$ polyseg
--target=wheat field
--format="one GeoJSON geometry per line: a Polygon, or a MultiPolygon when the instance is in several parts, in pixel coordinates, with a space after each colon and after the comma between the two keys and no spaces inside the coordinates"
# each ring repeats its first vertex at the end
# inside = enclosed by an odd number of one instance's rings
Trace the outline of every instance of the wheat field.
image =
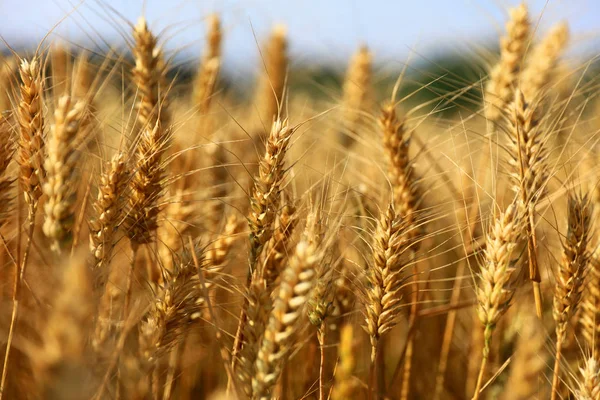
{"type": "Polygon", "coordinates": [[[222,46],[229,38],[218,13],[204,19],[206,34],[199,62],[189,77],[164,50],[165,38],[144,17],[123,23],[126,49],[104,52],[72,47],[50,35],[34,49],[6,52],[0,64],[0,359],[2,363],[0,399],[398,399],[575,399],[600,400],[600,257],[597,219],[600,214],[600,99],[595,56],[566,56],[572,44],[567,24],[559,21],[549,29],[538,29],[539,18],[523,3],[507,11],[498,51],[480,55],[482,69],[476,80],[468,81],[448,69],[415,84],[406,68],[383,80],[376,54],[359,42],[339,84],[314,84],[313,90],[296,90],[286,25],[277,25],[257,43],[261,64],[252,88],[243,96],[225,83],[222,46]]]}

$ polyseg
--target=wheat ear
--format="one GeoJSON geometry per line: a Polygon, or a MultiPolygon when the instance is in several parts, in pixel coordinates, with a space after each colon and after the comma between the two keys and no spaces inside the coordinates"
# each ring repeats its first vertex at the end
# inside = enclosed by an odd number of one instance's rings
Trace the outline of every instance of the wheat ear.
{"type": "Polygon", "coordinates": [[[251,210],[248,218],[250,230],[250,266],[253,268],[263,248],[272,235],[276,214],[281,196],[280,192],[285,178],[285,158],[295,127],[289,127],[287,121],[278,119],[273,124],[267,143],[264,157],[259,162],[259,170],[258,175],[254,180],[254,187],[250,201],[251,210]]]}
{"type": "Polygon", "coordinates": [[[135,42],[133,49],[135,64],[132,72],[133,76],[133,80],[138,92],[135,105],[138,113],[137,118],[140,129],[151,129],[159,124],[164,130],[169,124],[169,115],[167,111],[166,97],[167,87],[165,80],[165,67],[161,50],[158,46],[156,37],[149,30],[146,21],[144,17],[140,17],[133,31],[133,35],[135,42]]]}
{"type": "Polygon", "coordinates": [[[302,240],[296,247],[294,254],[290,259],[286,268],[283,272],[281,284],[274,301],[273,306],[263,338],[259,348],[255,367],[256,371],[252,381],[253,394],[251,399],[267,399],[271,398],[271,392],[279,377],[285,361],[292,348],[294,335],[298,329],[298,323],[315,278],[315,267],[319,260],[319,256],[316,247],[302,240]]]}
{"type": "Polygon", "coordinates": [[[129,173],[125,159],[125,154],[119,152],[107,163],[100,177],[97,196],[92,206],[96,216],[89,222],[90,236],[90,250],[94,259],[93,268],[103,279],[96,281],[96,287],[103,287],[109,271],[107,270],[115,243],[115,235],[122,217],[122,207],[124,203],[124,197],[129,177],[129,173]]]}
{"type": "Polygon", "coordinates": [[[487,104],[485,110],[485,115],[488,120],[493,121],[497,121],[502,117],[502,112],[508,103],[512,101],[514,94],[514,88],[518,80],[520,70],[529,41],[530,33],[530,24],[527,6],[523,2],[517,7],[510,9],[510,18],[506,25],[506,35],[500,39],[500,58],[497,64],[490,70],[490,78],[485,87],[485,100],[487,104]]]}
{"type": "Polygon", "coordinates": [[[548,134],[540,124],[537,107],[537,103],[527,103],[521,91],[517,89],[513,103],[508,106],[507,124],[508,128],[508,145],[510,172],[510,177],[513,183],[513,189],[520,197],[521,201],[525,208],[524,213],[528,253],[529,277],[533,284],[537,315],[541,317],[541,295],[540,286],[541,278],[537,261],[537,250],[535,228],[535,207],[545,193],[545,186],[548,179],[548,170],[547,161],[549,153],[547,147],[548,134]]]}
{"type": "Polygon", "coordinates": [[[366,293],[365,304],[365,329],[370,336],[371,346],[371,362],[374,363],[378,352],[378,344],[381,337],[395,326],[401,305],[401,288],[406,279],[404,275],[405,269],[409,266],[407,262],[408,256],[407,252],[411,244],[409,229],[404,220],[397,215],[391,203],[385,212],[381,213],[374,235],[372,247],[372,261],[366,272],[365,289],[366,293]]]}
{"type": "Polygon", "coordinates": [[[29,60],[21,60],[19,67],[19,73],[21,78],[20,93],[17,115],[19,130],[17,161],[19,168],[20,191],[22,191],[27,205],[28,217],[27,243],[21,261],[20,265],[16,265],[12,295],[13,305],[0,386],[0,399],[5,387],[10,353],[19,307],[21,286],[29,257],[35,224],[35,216],[42,191],[41,183],[46,175],[43,168],[44,150],[44,103],[43,99],[44,89],[43,71],[40,58],[36,56],[29,60]]]}
{"type": "Polygon", "coordinates": [[[600,355],[600,261],[597,249],[590,257],[589,268],[589,272],[586,278],[585,286],[581,302],[581,311],[579,314],[579,322],[581,325],[581,332],[586,342],[588,350],[590,350],[592,357],[596,360],[600,355]]]}
{"type": "Polygon", "coordinates": [[[590,238],[591,222],[593,208],[587,197],[570,195],[568,201],[568,229],[563,245],[563,254],[556,275],[556,282],[553,307],[553,315],[556,326],[556,353],[552,384],[552,400],[557,398],[560,379],[560,369],[561,353],[570,318],[575,314],[579,305],[584,284],[584,278],[587,271],[590,254],[589,255],[588,243],[590,238]]]}
{"type": "Polygon", "coordinates": [[[554,69],[559,58],[562,54],[565,48],[569,38],[569,32],[568,27],[564,22],[553,27],[546,37],[533,49],[528,59],[529,61],[525,67],[520,78],[521,86],[526,99],[530,101],[541,93],[547,86],[550,76],[554,69]]]}
{"type": "Polygon", "coordinates": [[[339,137],[341,142],[344,147],[352,146],[365,121],[364,113],[369,111],[372,91],[372,55],[367,46],[361,46],[352,57],[349,63],[343,86],[342,110],[343,116],[343,126],[345,130],[339,137]]]}
{"type": "Polygon", "coordinates": [[[85,110],[83,101],[73,102],[70,96],[64,96],[59,99],[57,108],[55,112],[55,122],[52,128],[47,144],[47,158],[45,164],[46,180],[43,186],[43,190],[47,197],[44,207],[45,219],[43,226],[43,230],[46,236],[52,241],[51,248],[59,253],[69,249],[72,242],[72,230],[75,218],[76,188],[77,170],[76,165],[80,156],[77,143],[80,125],[85,110]]]}
{"type": "Polygon", "coordinates": [[[287,34],[287,28],[283,25],[276,25],[273,29],[271,36],[268,41],[263,55],[264,59],[264,66],[261,66],[261,72],[258,83],[255,102],[262,123],[268,129],[273,120],[278,118],[279,114],[279,108],[283,98],[288,64],[288,58],[287,49],[288,45],[287,34]]]}
{"type": "Polygon", "coordinates": [[[522,220],[519,214],[519,204],[513,203],[494,220],[487,236],[484,262],[481,268],[479,284],[476,290],[476,294],[478,302],[477,313],[484,328],[484,344],[482,361],[473,399],[478,400],[487,361],[489,356],[490,346],[493,330],[502,316],[508,309],[516,288],[514,283],[520,254],[518,248],[521,237],[521,226],[522,220]]]}
{"type": "Polygon", "coordinates": [[[581,375],[581,379],[579,382],[579,388],[575,392],[575,398],[578,400],[598,400],[600,397],[600,363],[595,358],[591,357],[587,359],[586,358],[584,366],[580,369],[581,375]]]}
{"type": "Polygon", "coordinates": [[[220,18],[214,14],[208,18],[208,29],[206,41],[207,46],[202,58],[197,76],[195,80],[194,93],[194,101],[200,114],[204,115],[208,113],[218,77],[221,63],[221,52],[222,32],[220,18]]]}
{"type": "Polygon", "coordinates": [[[44,88],[43,84],[41,58],[35,57],[30,60],[22,60],[19,69],[21,79],[20,92],[21,96],[17,113],[19,125],[19,148],[17,161],[20,167],[20,181],[28,207],[30,223],[32,222],[37,209],[38,201],[42,193],[41,183],[45,177],[44,166],[44,130],[45,126],[43,96],[44,88]]]}

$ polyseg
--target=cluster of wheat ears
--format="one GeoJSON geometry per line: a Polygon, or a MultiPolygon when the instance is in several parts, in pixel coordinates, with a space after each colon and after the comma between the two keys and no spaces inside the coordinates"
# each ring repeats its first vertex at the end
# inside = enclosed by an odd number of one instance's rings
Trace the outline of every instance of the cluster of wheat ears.
{"type": "Polygon", "coordinates": [[[440,77],[452,88],[421,105],[410,100],[416,92],[401,97],[404,73],[381,95],[374,89],[376,64],[370,50],[362,45],[350,61],[339,97],[331,86],[321,98],[291,92],[286,30],[279,25],[261,48],[261,67],[254,94],[246,100],[225,88],[220,77],[224,34],[218,15],[207,18],[206,44],[196,76],[184,82],[144,18],[130,25],[129,52],[108,52],[103,55],[68,50],[65,45],[42,43],[34,54],[5,56],[0,69],[0,232],[2,369],[0,399],[302,399],[600,399],[600,259],[594,207],[600,200],[596,154],[598,135],[597,81],[588,77],[592,63],[565,61],[569,29],[562,23],[544,32],[524,4],[510,10],[498,55],[479,53],[489,67],[473,85],[449,73],[440,77]],[[471,104],[469,109],[454,102],[459,97],[471,104]],[[443,110],[458,108],[450,117],[443,110]]]}

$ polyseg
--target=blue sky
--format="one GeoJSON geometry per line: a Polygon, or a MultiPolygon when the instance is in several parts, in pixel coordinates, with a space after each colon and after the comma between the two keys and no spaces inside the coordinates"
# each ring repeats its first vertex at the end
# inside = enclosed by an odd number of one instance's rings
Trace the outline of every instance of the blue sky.
{"type": "MultiPolygon", "coordinates": [[[[274,23],[285,23],[288,28],[291,50],[295,60],[308,62],[316,56],[322,61],[344,61],[360,43],[366,43],[373,49],[378,59],[404,59],[411,48],[421,54],[429,54],[433,51],[463,51],[464,47],[473,48],[494,41],[503,28],[507,8],[519,2],[511,0],[243,0],[0,0],[0,15],[4,16],[0,29],[0,33],[9,43],[18,45],[37,42],[60,21],[54,35],[79,46],[90,47],[94,44],[123,43],[123,36],[130,31],[121,18],[134,22],[140,14],[145,14],[153,31],[164,31],[168,50],[177,50],[181,58],[190,59],[200,53],[204,34],[203,17],[215,11],[221,14],[225,28],[225,61],[240,68],[257,63],[257,46],[255,37],[264,38],[274,23]]],[[[572,28],[574,46],[579,49],[589,49],[600,39],[600,0],[534,0],[528,2],[532,15],[537,18],[543,10],[540,26],[541,31],[559,20],[567,20],[572,28]]]]}

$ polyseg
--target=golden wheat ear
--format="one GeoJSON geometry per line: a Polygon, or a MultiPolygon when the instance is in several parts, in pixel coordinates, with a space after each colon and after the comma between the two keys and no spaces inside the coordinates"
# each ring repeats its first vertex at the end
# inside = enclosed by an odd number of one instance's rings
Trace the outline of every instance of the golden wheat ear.
{"type": "Polygon", "coordinates": [[[97,198],[92,205],[95,215],[89,222],[90,236],[90,250],[92,254],[94,269],[103,278],[95,283],[98,288],[104,287],[105,280],[108,276],[108,269],[116,241],[115,235],[123,215],[123,208],[125,201],[125,191],[130,177],[124,153],[117,153],[106,165],[100,176],[97,198]]]}
{"type": "Polygon", "coordinates": [[[600,259],[600,255],[597,248],[590,257],[589,270],[586,280],[581,302],[581,311],[579,314],[579,322],[581,325],[581,333],[586,342],[587,348],[591,353],[592,357],[596,359],[600,356],[600,259]]]}
{"type": "Polygon", "coordinates": [[[302,240],[297,246],[282,275],[282,281],[273,302],[273,307],[261,342],[259,346],[255,367],[255,372],[252,382],[253,399],[266,399],[271,398],[271,393],[280,376],[285,362],[292,349],[295,334],[299,329],[300,317],[314,283],[315,273],[315,268],[320,259],[317,247],[302,240]]]}
{"type": "Polygon", "coordinates": [[[148,28],[147,23],[144,17],[140,17],[132,32],[135,42],[133,49],[135,63],[132,73],[134,83],[137,89],[136,100],[137,119],[140,129],[152,129],[157,125],[162,129],[166,129],[169,124],[170,116],[167,109],[166,95],[168,90],[165,78],[165,68],[162,52],[157,43],[157,39],[148,28]]]}
{"type": "Polygon", "coordinates": [[[203,54],[198,72],[195,80],[193,97],[195,105],[198,109],[200,115],[204,115],[208,113],[210,109],[211,101],[214,96],[217,81],[219,74],[222,61],[221,59],[222,35],[221,22],[217,14],[212,14],[208,20],[208,30],[206,40],[206,48],[203,54]]]}
{"type": "Polygon", "coordinates": [[[478,303],[477,314],[484,328],[483,343],[483,357],[473,399],[478,399],[490,351],[490,344],[495,326],[511,305],[511,301],[516,289],[514,279],[516,278],[520,255],[519,248],[522,232],[522,205],[518,202],[514,202],[493,221],[486,239],[486,245],[484,262],[481,268],[479,283],[476,292],[478,303]]]}
{"type": "Polygon", "coordinates": [[[412,242],[409,235],[409,228],[403,218],[397,215],[391,203],[385,212],[381,213],[376,229],[373,236],[372,253],[372,260],[366,271],[366,278],[363,283],[366,295],[365,302],[365,329],[370,336],[371,346],[371,361],[374,362],[379,350],[378,345],[380,338],[394,327],[400,314],[401,302],[401,288],[406,279],[405,271],[408,266],[408,250],[412,242]]]}
{"type": "Polygon", "coordinates": [[[261,65],[261,70],[256,91],[254,104],[258,108],[261,123],[269,130],[273,121],[282,117],[280,114],[280,108],[282,104],[288,66],[288,57],[287,50],[288,46],[287,31],[285,25],[276,25],[273,30],[267,43],[263,56],[264,65],[261,65]]]}
{"type": "Polygon", "coordinates": [[[20,97],[17,113],[17,117],[19,124],[19,147],[17,161],[20,167],[20,182],[28,208],[30,223],[33,223],[39,199],[42,194],[42,182],[45,176],[44,165],[44,132],[45,128],[44,107],[44,81],[42,75],[42,58],[35,57],[30,60],[21,60],[19,67],[19,73],[21,78],[20,97]]]}
{"type": "Polygon", "coordinates": [[[581,377],[578,383],[578,388],[575,392],[575,396],[577,400],[592,400],[600,398],[600,364],[594,357],[590,357],[585,360],[584,366],[580,368],[581,377]]]}
{"type": "Polygon", "coordinates": [[[562,355],[562,349],[569,325],[570,319],[577,313],[580,303],[584,286],[584,279],[588,271],[590,254],[588,246],[591,235],[591,221],[593,208],[587,196],[578,196],[570,194],[568,200],[568,218],[567,231],[563,245],[563,254],[556,273],[556,279],[553,308],[553,317],[556,324],[556,355],[553,373],[552,390],[552,400],[557,398],[560,381],[560,366],[562,355]]]}
{"type": "Polygon", "coordinates": [[[548,170],[548,141],[549,133],[547,127],[543,126],[540,121],[539,104],[540,98],[529,104],[520,90],[516,90],[514,100],[505,110],[508,135],[509,176],[512,182],[513,191],[520,197],[520,201],[524,206],[524,214],[526,234],[528,265],[529,263],[529,278],[533,284],[534,296],[537,315],[541,317],[542,307],[541,291],[540,287],[541,279],[537,258],[537,237],[535,229],[535,210],[538,203],[546,194],[546,188],[549,175],[548,170]]]}
{"type": "Polygon", "coordinates": [[[76,182],[78,170],[77,166],[80,156],[77,144],[80,126],[85,110],[83,101],[75,102],[68,96],[64,96],[59,99],[55,115],[55,119],[47,145],[47,156],[45,164],[46,180],[43,186],[43,191],[47,197],[44,207],[45,220],[43,226],[43,230],[46,236],[52,241],[51,248],[59,253],[69,250],[73,239],[72,232],[75,216],[75,209],[77,187],[76,182]]]}
{"type": "Polygon", "coordinates": [[[489,80],[485,87],[485,115],[488,120],[496,122],[501,119],[503,110],[509,102],[513,100],[514,89],[517,85],[520,71],[529,42],[531,26],[527,7],[523,2],[517,7],[510,9],[510,18],[506,25],[506,35],[500,39],[500,58],[496,65],[491,69],[489,80]]]}
{"type": "Polygon", "coordinates": [[[366,123],[365,114],[370,111],[372,91],[372,63],[373,56],[367,46],[361,46],[352,57],[349,63],[343,86],[342,109],[342,124],[344,131],[339,134],[339,140],[342,145],[347,148],[353,145],[359,133],[364,127],[366,123]]]}
{"type": "Polygon", "coordinates": [[[534,48],[529,57],[528,62],[524,69],[520,78],[521,88],[527,101],[531,101],[542,93],[548,89],[548,84],[551,80],[549,79],[560,57],[564,51],[569,39],[569,31],[568,27],[564,22],[553,27],[546,37],[534,48]]]}

